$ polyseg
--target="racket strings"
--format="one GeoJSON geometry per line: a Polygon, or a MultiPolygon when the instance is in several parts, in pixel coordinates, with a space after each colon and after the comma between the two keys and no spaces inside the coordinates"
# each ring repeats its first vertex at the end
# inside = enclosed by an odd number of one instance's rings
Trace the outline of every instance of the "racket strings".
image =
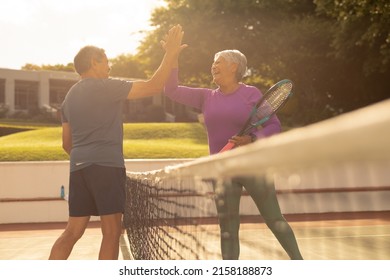
{"type": "Polygon", "coordinates": [[[291,93],[292,87],[292,82],[284,83],[278,87],[276,87],[270,92],[268,92],[264,100],[257,109],[256,113],[252,119],[252,124],[256,124],[257,122],[266,118],[270,116],[278,110],[285,102],[289,97],[291,93]]]}

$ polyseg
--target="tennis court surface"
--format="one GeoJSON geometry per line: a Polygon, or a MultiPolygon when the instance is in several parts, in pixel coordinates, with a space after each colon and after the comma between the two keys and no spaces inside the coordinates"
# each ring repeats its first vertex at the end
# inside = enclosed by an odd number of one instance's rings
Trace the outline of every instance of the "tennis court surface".
{"type": "MultiPolygon", "coordinates": [[[[308,260],[390,260],[390,212],[364,212],[360,213],[348,213],[305,215],[290,215],[286,216],[294,230],[304,258],[308,260]]],[[[47,260],[52,245],[65,226],[64,222],[63,223],[29,224],[0,225],[0,260],[47,260]]],[[[259,217],[244,217],[240,232],[241,246],[241,260],[281,260],[289,259],[272,234],[259,217]]],[[[91,222],[85,234],[75,247],[70,260],[97,260],[101,237],[99,222],[91,222]]],[[[213,240],[208,240],[207,246],[212,250],[219,251],[218,229],[216,225],[208,224],[207,229],[215,232],[217,237],[213,240]]],[[[119,259],[128,259],[128,242],[124,236],[119,259]]]]}

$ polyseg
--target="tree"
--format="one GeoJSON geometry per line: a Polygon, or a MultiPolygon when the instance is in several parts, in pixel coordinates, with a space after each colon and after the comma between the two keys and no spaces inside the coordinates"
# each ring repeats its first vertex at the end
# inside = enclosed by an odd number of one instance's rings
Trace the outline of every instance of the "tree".
{"type": "Polygon", "coordinates": [[[137,56],[123,54],[109,60],[112,64],[110,75],[116,77],[138,78],[143,79],[146,77],[141,64],[137,58],[137,56]]]}
{"type": "Polygon", "coordinates": [[[246,54],[251,74],[245,81],[257,86],[264,91],[273,83],[283,78],[291,78],[294,82],[294,99],[289,104],[287,120],[295,124],[305,124],[321,120],[380,101],[388,97],[385,81],[389,73],[388,27],[389,7],[385,0],[374,1],[358,0],[307,0],[301,1],[279,0],[213,0],[207,1],[185,0],[167,0],[167,6],[154,11],[151,21],[156,29],[148,34],[140,49],[146,66],[154,69],[160,59],[161,49],[158,43],[170,26],[176,23],[182,24],[186,34],[184,40],[190,45],[181,56],[180,74],[182,83],[200,86],[211,86],[210,67],[215,52],[223,49],[236,48],[246,54]]]}
{"type": "Polygon", "coordinates": [[[173,24],[178,22],[183,25],[185,32],[185,42],[190,46],[182,53],[180,74],[183,83],[201,86],[211,86],[210,68],[215,52],[225,49],[240,49],[247,57],[251,75],[244,81],[255,85],[264,91],[278,80],[288,77],[294,81],[297,93],[294,98],[294,108],[289,110],[294,116],[295,122],[313,122],[298,112],[305,112],[298,107],[303,106],[322,112],[322,107],[318,110],[318,106],[329,101],[328,94],[318,92],[318,84],[323,81],[317,77],[330,67],[319,67],[321,62],[330,63],[326,56],[330,49],[329,42],[331,29],[327,21],[315,18],[315,6],[312,1],[289,1],[286,6],[286,1],[281,0],[265,1],[245,0],[241,1],[225,0],[198,1],[192,0],[169,0],[166,7],[155,10],[151,21],[157,28],[148,35],[140,48],[142,55],[154,61],[155,54],[160,52],[158,41],[173,24]]]}
{"type": "Polygon", "coordinates": [[[46,65],[44,64],[40,66],[38,65],[28,63],[21,67],[21,70],[27,70],[34,71],[42,70],[57,71],[74,72],[74,68],[73,63],[69,63],[66,65],[61,64],[51,65],[46,65]]]}
{"type": "MultiPolygon", "coordinates": [[[[129,55],[123,54],[109,60],[112,65],[110,73],[111,76],[118,77],[137,78],[141,79],[145,78],[144,68],[138,59],[136,55],[129,55]]],[[[28,63],[21,67],[21,70],[36,71],[46,70],[53,71],[58,71],[73,72],[75,71],[73,63],[69,63],[65,65],[61,64],[51,65],[37,65],[28,63]]]]}
{"type": "Polygon", "coordinates": [[[361,0],[340,0],[336,1],[326,0],[315,0],[318,15],[328,17],[334,24],[334,33],[330,42],[332,49],[330,56],[337,59],[338,72],[341,74],[335,90],[339,108],[340,107],[347,111],[362,107],[388,98],[387,81],[390,74],[390,3],[386,0],[377,0],[373,1],[361,0]]]}
{"type": "Polygon", "coordinates": [[[336,20],[337,28],[332,43],[335,52],[335,56],[349,60],[353,60],[357,57],[361,58],[364,73],[368,76],[378,72],[388,72],[390,61],[390,3],[386,0],[377,0],[373,1],[361,0],[315,0],[317,7],[317,12],[336,20]]]}
{"type": "MultiPolygon", "coordinates": [[[[249,73],[244,82],[255,85],[263,91],[280,79],[289,78],[294,82],[294,97],[279,115],[284,123],[299,125],[315,122],[377,102],[388,98],[387,80],[390,75],[390,21],[390,5],[387,0],[303,0],[299,1],[287,0],[211,0],[207,1],[191,0],[166,0],[166,6],[158,8],[152,13],[151,22],[155,29],[147,33],[139,48],[136,55],[121,55],[111,60],[113,64],[111,75],[133,78],[144,78],[152,74],[158,66],[164,54],[159,42],[171,26],[180,22],[185,32],[184,42],[190,46],[182,52],[180,63],[180,82],[189,85],[213,87],[210,71],[210,67],[216,52],[225,49],[239,49],[247,56],[249,73]]],[[[28,65],[33,70],[35,65],[28,65]]]]}

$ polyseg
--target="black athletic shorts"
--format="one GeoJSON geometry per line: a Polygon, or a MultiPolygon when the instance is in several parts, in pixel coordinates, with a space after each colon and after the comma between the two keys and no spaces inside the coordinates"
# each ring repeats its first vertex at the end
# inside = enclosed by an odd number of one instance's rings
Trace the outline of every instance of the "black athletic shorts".
{"type": "Polygon", "coordinates": [[[70,173],[69,192],[69,216],[73,217],[90,216],[98,216],[124,212],[125,204],[125,195],[126,173],[125,168],[111,167],[95,165],[91,165],[79,170],[70,173]]]}

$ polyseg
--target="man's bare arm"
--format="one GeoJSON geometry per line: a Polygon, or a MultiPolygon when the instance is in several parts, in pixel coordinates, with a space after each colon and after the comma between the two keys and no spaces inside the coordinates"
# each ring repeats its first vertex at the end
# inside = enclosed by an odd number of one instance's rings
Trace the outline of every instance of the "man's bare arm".
{"type": "Polygon", "coordinates": [[[62,123],[62,146],[65,151],[69,156],[72,148],[72,139],[71,128],[69,124],[70,123],[62,123]]]}

